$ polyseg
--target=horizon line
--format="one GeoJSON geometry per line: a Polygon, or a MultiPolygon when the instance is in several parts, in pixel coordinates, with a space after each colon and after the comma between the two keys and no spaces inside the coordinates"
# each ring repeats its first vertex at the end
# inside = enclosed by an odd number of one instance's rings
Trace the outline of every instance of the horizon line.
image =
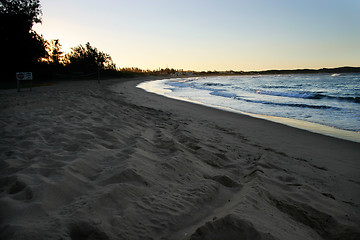
{"type": "Polygon", "coordinates": [[[332,67],[312,68],[307,68],[279,69],[274,69],[254,70],[236,70],[232,69],[222,70],[215,70],[217,69],[211,70],[193,70],[189,69],[185,70],[182,68],[165,67],[165,68],[160,67],[155,69],[143,69],[139,67],[124,67],[118,69],[124,69],[138,69],[144,71],[156,71],[169,69],[170,70],[180,70],[184,72],[245,72],[243,73],[252,72],[257,72],[278,71],[303,71],[307,70],[311,71],[330,70],[342,69],[347,68],[352,68],[357,69],[357,67],[360,71],[360,66],[341,66],[337,67],[332,67]]]}

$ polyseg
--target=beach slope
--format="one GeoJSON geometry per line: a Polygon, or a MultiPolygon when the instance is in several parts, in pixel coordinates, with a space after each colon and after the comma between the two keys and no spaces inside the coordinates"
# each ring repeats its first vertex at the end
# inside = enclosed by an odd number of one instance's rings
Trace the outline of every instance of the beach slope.
{"type": "Polygon", "coordinates": [[[259,119],[166,98],[137,89],[136,85],[145,79],[130,81],[108,80],[99,84],[95,81],[65,82],[18,93],[12,90],[0,90],[0,239],[203,239],[360,239],[360,144],[321,135],[259,119]]]}

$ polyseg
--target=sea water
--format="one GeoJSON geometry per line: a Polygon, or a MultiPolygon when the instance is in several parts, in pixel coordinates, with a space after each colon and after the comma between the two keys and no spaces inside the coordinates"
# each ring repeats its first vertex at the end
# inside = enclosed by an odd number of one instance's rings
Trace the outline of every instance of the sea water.
{"type": "Polygon", "coordinates": [[[230,111],[243,113],[320,133],[350,140],[360,142],[360,74],[351,74],[300,74],[278,75],[240,75],[208,77],[197,77],[166,79],[142,83],[138,87],[143,88],[147,91],[157,93],[169,97],[194,102],[208,106],[225,109],[230,111]]]}

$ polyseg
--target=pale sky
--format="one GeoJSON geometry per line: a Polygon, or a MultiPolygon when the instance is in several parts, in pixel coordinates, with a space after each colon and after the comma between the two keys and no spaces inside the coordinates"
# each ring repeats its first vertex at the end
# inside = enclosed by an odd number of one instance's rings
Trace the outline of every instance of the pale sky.
{"type": "Polygon", "coordinates": [[[360,66],[360,0],[100,0],[41,0],[43,15],[43,23],[35,25],[34,29],[48,40],[58,38],[66,52],[72,47],[89,42],[100,50],[110,54],[118,67],[138,67],[143,69],[172,68],[188,70],[255,70],[313,68],[351,66],[360,66]]]}

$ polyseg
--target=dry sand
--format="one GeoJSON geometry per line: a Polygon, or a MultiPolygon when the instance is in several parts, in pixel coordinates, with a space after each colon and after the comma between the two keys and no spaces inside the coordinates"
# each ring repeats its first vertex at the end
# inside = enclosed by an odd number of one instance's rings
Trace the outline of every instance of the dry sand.
{"type": "Polygon", "coordinates": [[[259,119],[165,98],[136,88],[138,80],[114,84],[118,81],[106,81],[98,85],[95,81],[65,82],[20,93],[10,90],[0,90],[0,239],[230,239],[360,239],[360,144],[324,136],[259,119]]]}

